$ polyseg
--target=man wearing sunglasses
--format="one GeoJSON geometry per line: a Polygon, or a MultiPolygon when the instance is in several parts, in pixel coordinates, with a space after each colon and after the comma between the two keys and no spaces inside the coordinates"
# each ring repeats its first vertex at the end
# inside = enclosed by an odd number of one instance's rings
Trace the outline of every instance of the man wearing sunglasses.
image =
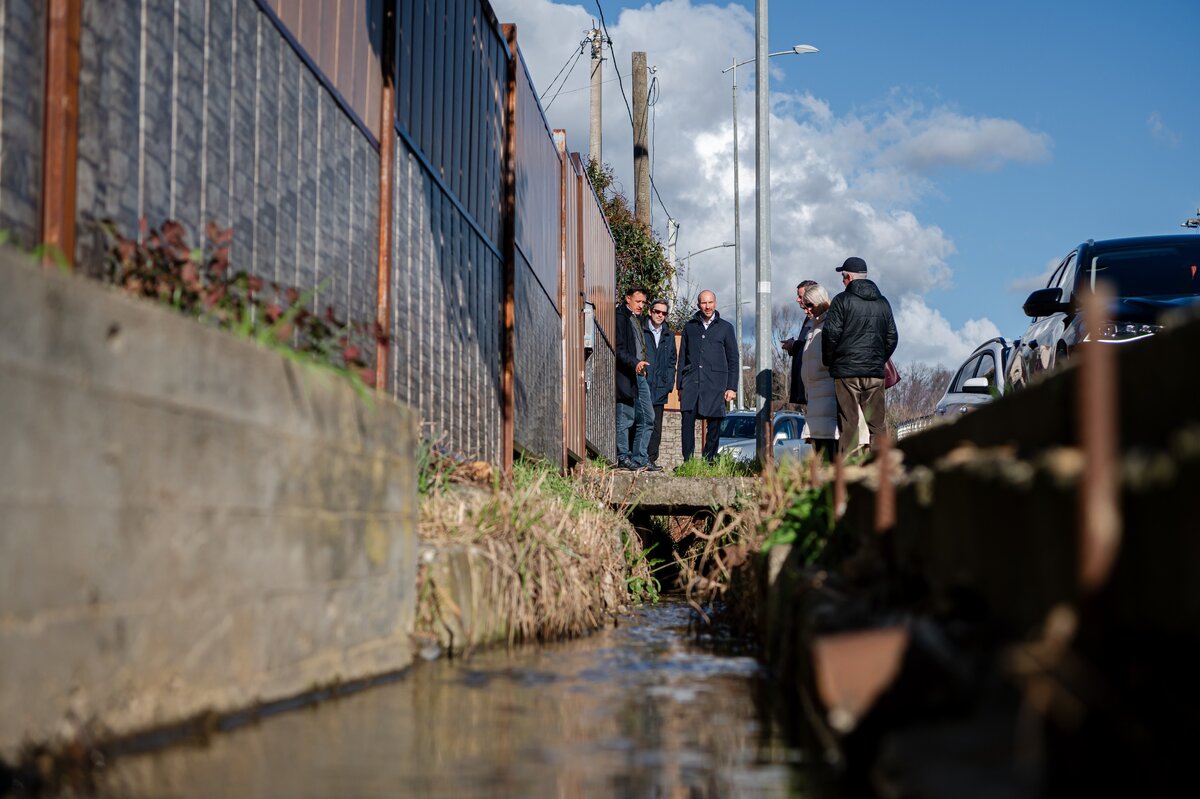
{"type": "Polygon", "coordinates": [[[667,399],[674,387],[677,357],[674,336],[666,323],[669,307],[666,300],[656,299],[651,303],[648,316],[645,322],[645,336],[649,360],[651,364],[650,391],[654,415],[652,432],[649,441],[647,453],[649,463],[647,471],[658,471],[662,468],[657,464],[660,448],[664,410],[667,399]]]}

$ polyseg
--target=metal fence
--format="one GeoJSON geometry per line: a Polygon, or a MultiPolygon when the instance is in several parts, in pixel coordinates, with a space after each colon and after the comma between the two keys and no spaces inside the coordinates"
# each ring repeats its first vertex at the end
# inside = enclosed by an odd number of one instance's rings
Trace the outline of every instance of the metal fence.
{"type": "Polygon", "coordinates": [[[579,158],[550,132],[522,56],[486,0],[169,0],[6,0],[0,9],[0,225],[26,246],[47,239],[63,245],[83,265],[101,262],[106,245],[94,221],[111,218],[127,235],[170,218],[184,222],[196,243],[209,220],[234,231],[230,261],[260,277],[315,292],[312,304],[358,320],[380,319],[391,336],[383,379],[388,392],[419,410],[429,435],[466,455],[507,462],[505,419],[511,419],[512,447],[564,465],[591,452],[613,457],[613,240],[579,158]],[[586,303],[595,308],[592,351],[583,353],[586,303]],[[504,362],[512,345],[513,390],[506,394],[504,362]],[[505,291],[512,282],[515,319],[507,323],[505,291]],[[505,160],[508,134],[515,135],[511,161],[505,160]],[[383,116],[392,101],[395,119],[383,116]]]}

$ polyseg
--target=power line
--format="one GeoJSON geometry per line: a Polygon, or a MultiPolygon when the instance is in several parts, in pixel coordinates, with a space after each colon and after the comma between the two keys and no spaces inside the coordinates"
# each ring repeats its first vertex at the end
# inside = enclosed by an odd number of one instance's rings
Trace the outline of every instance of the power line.
{"type": "MultiPolygon", "coordinates": [[[[614,64],[616,64],[616,58],[615,51],[612,46],[612,40],[607,28],[603,9],[600,0],[595,0],[599,12],[600,20],[614,64]]],[[[668,219],[674,219],[665,205],[654,181],[651,175],[651,187],[654,194],[668,219]]],[[[622,95],[630,122],[632,128],[635,125],[630,104],[622,82],[624,81],[618,80],[622,95]]],[[[618,79],[621,77],[618,71],[618,79]]]]}
{"type": "MultiPolygon", "coordinates": [[[[558,80],[559,76],[561,76],[563,72],[572,61],[573,55],[577,60],[578,54],[574,50],[571,55],[569,55],[565,62],[546,89],[539,97],[539,103],[548,94],[550,90],[558,80]]],[[[579,51],[582,52],[582,44],[579,51]]]]}
{"type": "Polygon", "coordinates": [[[572,73],[575,66],[579,61],[583,53],[583,47],[582,44],[570,68],[560,84],[559,89],[551,99],[545,106],[545,110],[548,110],[559,94],[572,73]]]}

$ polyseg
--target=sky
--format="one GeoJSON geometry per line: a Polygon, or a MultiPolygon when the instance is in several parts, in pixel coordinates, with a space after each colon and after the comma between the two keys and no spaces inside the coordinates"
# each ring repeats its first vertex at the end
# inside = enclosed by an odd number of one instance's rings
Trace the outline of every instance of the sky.
{"type": "MultiPolygon", "coordinates": [[[[1200,111],[1195,40],[1200,33],[1200,1],[1191,0],[1008,0],[1000,4],[957,0],[863,0],[853,3],[772,0],[767,25],[770,52],[810,43],[821,52],[770,59],[770,175],[772,295],[776,309],[794,307],[795,283],[808,278],[840,291],[836,267],[849,255],[860,255],[896,313],[901,342],[895,359],[955,367],[989,336],[1018,337],[1028,321],[1020,309],[1026,296],[1071,249],[1084,240],[1183,232],[1180,224],[1200,208],[1200,111]]],[[[679,223],[678,256],[733,240],[733,129],[729,64],[755,57],[754,2],[491,0],[499,21],[511,22],[552,128],[565,128],[571,150],[589,152],[588,54],[569,64],[602,7],[616,59],[604,63],[603,153],[629,197],[633,196],[632,129],[613,64],[632,103],[631,52],[645,51],[659,90],[652,111],[653,178],[663,203],[655,203],[653,225],[665,242],[667,210],[679,223]]],[[[737,70],[744,333],[753,340],[755,279],[754,71],[752,64],[737,70]]],[[[691,258],[684,288],[715,290],[723,317],[733,320],[733,248],[718,248],[691,258]]]]}

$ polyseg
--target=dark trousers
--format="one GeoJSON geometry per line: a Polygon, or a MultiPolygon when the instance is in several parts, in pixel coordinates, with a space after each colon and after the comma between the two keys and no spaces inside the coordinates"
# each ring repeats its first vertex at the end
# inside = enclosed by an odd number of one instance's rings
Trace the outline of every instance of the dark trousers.
{"type": "Polygon", "coordinates": [[[838,421],[841,434],[839,441],[840,452],[844,455],[854,452],[859,446],[858,436],[860,411],[864,414],[871,439],[872,450],[877,450],[879,443],[886,434],[884,380],[879,378],[851,377],[847,378],[835,378],[835,391],[838,409],[838,421]]]}
{"type": "Polygon", "coordinates": [[[664,410],[665,406],[660,404],[653,405],[654,415],[653,427],[648,446],[648,459],[650,463],[657,463],[660,448],[664,410]]]}
{"type": "Polygon", "coordinates": [[[814,452],[825,461],[831,463],[833,462],[838,450],[838,439],[827,439],[813,438],[811,442],[814,452]]]}
{"type": "MultiPolygon", "coordinates": [[[[681,424],[682,456],[685,461],[693,456],[695,445],[695,425],[698,414],[694,411],[681,411],[681,424]]],[[[721,418],[714,418],[700,417],[705,423],[703,457],[710,462],[716,460],[719,443],[721,418]]]]}

